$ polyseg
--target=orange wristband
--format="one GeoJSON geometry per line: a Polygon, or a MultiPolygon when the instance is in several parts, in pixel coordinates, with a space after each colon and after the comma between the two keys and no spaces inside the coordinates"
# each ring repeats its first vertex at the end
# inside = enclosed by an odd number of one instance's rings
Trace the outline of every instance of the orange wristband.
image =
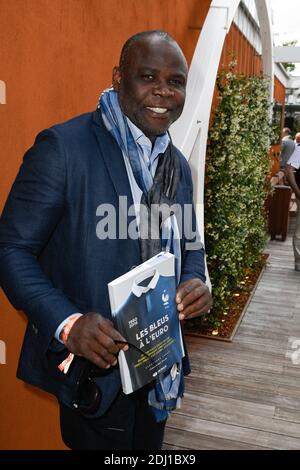
{"type": "Polygon", "coordinates": [[[70,317],[67,322],[62,329],[60,333],[60,338],[63,343],[66,344],[68,337],[70,333],[71,329],[76,321],[83,315],[80,314],[75,314],[71,316],[70,317]]]}
{"type": "MultiPolygon", "coordinates": [[[[63,343],[66,344],[69,335],[72,327],[81,315],[82,314],[75,314],[71,316],[70,317],[67,322],[62,329],[62,330],[60,334],[60,338],[63,343]]],[[[69,354],[64,361],[63,361],[57,366],[59,370],[65,374],[67,373],[70,366],[74,358],[74,354],[73,353],[69,353],[69,354]]]]}
{"type": "Polygon", "coordinates": [[[67,373],[70,366],[74,358],[74,354],[73,353],[69,353],[69,354],[65,360],[63,361],[57,366],[59,370],[65,374],[67,373]]]}

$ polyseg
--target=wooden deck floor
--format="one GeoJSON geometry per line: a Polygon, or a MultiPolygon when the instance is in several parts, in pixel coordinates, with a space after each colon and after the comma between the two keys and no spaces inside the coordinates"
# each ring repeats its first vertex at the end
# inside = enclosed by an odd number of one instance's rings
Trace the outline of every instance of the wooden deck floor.
{"type": "Polygon", "coordinates": [[[294,272],[291,232],[291,226],[288,239],[284,242],[278,241],[269,242],[266,250],[270,255],[267,266],[237,333],[232,343],[192,337],[187,337],[193,373],[186,379],[186,391],[182,408],[174,413],[167,424],[164,449],[300,449],[300,363],[294,365],[288,351],[293,353],[292,342],[298,338],[300,347],[300,272],[294,272]]]}

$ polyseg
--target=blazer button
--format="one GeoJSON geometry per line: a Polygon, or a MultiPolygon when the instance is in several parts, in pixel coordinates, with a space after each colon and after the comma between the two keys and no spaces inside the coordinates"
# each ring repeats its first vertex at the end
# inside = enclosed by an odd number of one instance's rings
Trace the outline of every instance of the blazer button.
{"type": "Polygon", "coordinates": [[[131,266],[130,270],[131,270],[137,267],[137,265],[132,265],[134,266],[131,266]]]}
{"type": "Polygon", "coordinates": [[[32,329],[35,335],[36,334],[37,336],[38,332],[38,328],[33,324],[32,325],[32,329]]]}

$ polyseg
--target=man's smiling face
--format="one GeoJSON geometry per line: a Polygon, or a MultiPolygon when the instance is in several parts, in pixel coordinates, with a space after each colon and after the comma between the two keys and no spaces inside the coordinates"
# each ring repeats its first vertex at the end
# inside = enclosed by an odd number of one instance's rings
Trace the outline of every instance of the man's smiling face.
{"type": "Polygon", "coordinates": [[[181,114],[184,106],[187,75],[187,64],[182,52],[177,44],[163,39],[157,36],[153,36],[142,39],[131,45],[126,55],[122,68],[115,67],[113,73],[113,85],[118,94],[120,106],[125,115],[153,142],[157,136],[166,132],[169,127],[181,114]]]}

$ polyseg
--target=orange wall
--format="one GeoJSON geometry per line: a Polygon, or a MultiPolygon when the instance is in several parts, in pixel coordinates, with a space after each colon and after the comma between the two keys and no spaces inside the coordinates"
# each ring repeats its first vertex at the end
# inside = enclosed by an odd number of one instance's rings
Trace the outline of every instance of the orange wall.
{"type": "Polygon", "coordinates": [[[261,70],[261,56],[257,55],[256,51],[248,40],[235,24],[236,23],[232,23],[231,27],[225,41],[222,52],[220,63],[227,65],[233,58],[237,63],[236,68],[236,72],[240,74],[251,75],[256,75],[260,74],[261,70]]]}
{"type": "Polygon", "coordinates": [[[285,102],[285,88],[283,84],[281,83],[277,77],[275,77],[274,86],[274,99],[280,103],[284,106],[285,102]]]}
{"type": "MultiPolygon", "coordinates": [[[[261,56],[257,55],[256,51],[244,35],[240,31],[234,23],[232,23],[231,27],[226,37],[223,47],[219,65],[219,72],[223,66],[228,67],[229,63],[236,60],[235,72],[239,74],[243,74],[251,76],[254,75],[258,75],[261,73],[262,63],[261,56]]],[[[218,105],[218,98],[217,87],[215,87],[212,106],[211,121],[213,116],[213,111],[218,105]]]]}
{"type": "MultiPolygon", "coordinates": [[[[110,84],[112,67],[117,64],[122,43],[131,35],[144,29],[165,29],[177,39],[190,61],[202,25],[210,4],[210,0],[6,0],[0,0],[0,80],[5,81],[7,89],[6,104],[0,106],[0,158],[1,162],[0,195],[0,206],[1,210],[26,148],[30,146],[38,131],[55,123],[95,108],[100,90],[110,84]]],[[[54,399],[16,380],[15,372],[25,325],[25,315],[16,313],[5,298],[4,294],[0,292],[0,340],[5,341],[7,349],[6,365],[0,364],[0,449],[63,449],[59,433],[57,406],[54,399]]]]}
{"type": "MultiPolygon", "coordinates": [[[[258,55],[253,47],[246,38],[233,23],[227,36],[224,44],[220,60],[219,71],[223,65],[227,66],[234,59],[237,63],[235,69],[237,73],[251,76],[252,75],[260,75],[262,72],[262,60],[260,55],[258,55]]],[[[283,105],[282,120],[282,127],[284,120],[285,90],[284,85],[275,76],[274,85],[274,99],[283,105]]],[[[270,149],[271,170],[270,171],[271,175],[275,174],[279,171],[280,165],[280,145],[273,145],[270,149]]],[[[213,111],[218,105],[218,97],[217,88],[215,88],[212,107],[212,111],[210,120],[212,121],[213,115],[213,111]]]]}

